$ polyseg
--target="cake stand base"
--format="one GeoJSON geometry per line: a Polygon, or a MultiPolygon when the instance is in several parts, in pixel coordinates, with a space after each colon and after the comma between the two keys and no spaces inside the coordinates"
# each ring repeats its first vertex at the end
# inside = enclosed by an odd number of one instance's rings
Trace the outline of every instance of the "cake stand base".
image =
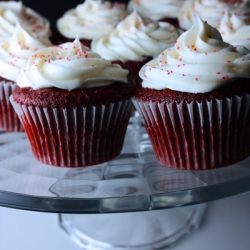
{"type": "Polygon", "coordinates": [[[174,208],[170,209],[141,212],[122,213],[102,214],[59,214],[60,226],[64,229],[74,242],[78,244],[83,249],[90,250],[106,250],[110,249],[115,250],[121,250],[128,249],[141,250],[164,249],[168,247],[171,247],[200,226],[203,216],[205,208],[205,204],[174,208]]]}

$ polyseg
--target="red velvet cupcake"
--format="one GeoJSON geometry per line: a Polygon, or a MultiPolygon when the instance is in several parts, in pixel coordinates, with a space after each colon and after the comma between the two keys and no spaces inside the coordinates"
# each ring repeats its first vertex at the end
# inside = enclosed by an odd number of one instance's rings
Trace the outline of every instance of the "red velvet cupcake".
{"type": "Polygon", "coordinates": [[[141,69],[140,75],[143,80],[142,85],[137,87],[134,100],[134,104],[143,120],[157,158],[162,165],[178,169],[198,170],[218,168],[231,165],[246,158],[250,155],[250,88],[249,84],[250,70],[250,55],[244,48],[240,51],[223,41],[219,32],[197,17],[197,21],[190,30],[182,34],[178,39],[174,47],[165,51],[156,59],[150,62],[141,69]]]}
{"type": "Polygon", "coordinates": [[[91,45],[91,49],[99,54],[104,58],[120,65],[124,68],[129,70],[128,78],[130,82],[137,84],[141,82],[138,73],[142,66],[165,49],[173,46],[175,41],[179,37],[179,32],[172,24],[161,22],[156,22],[149,19],[144,19],[135,11],[121,21],[117,26],[110,34],[93,40],[91,45]]]}
{"type": "Polygon", "coordinates": [[[92,40],[96,38],[100,37],[111,32],[115,27],[119,21],[126,17],[127,13],[126,8],[124,3],[118,3],[116,2],[112,3],[108,1],[104,1],[86,0],[85,2],[76,6],[76,8],[67,11],[61,18],[57,20],[58,39],[58,43],[72,42],[77,36],[85,46],[90,47],[92,40]]]}
{"type": "Polygon", "coordinates": [[[147,17],[153,20],[158,21],[166,22],[170,23],[176,27],[179,28],[179,24],[178,17],[180,9],[182,5],[185,1],[183,0],[152,0],[148,1],[144,0],[130,0],[127,7],[129,12],[132,12],[135,8],[139,14],[143,17],[147,17]]]}
{"type": "Polygon", "coordinates": [[[26,61],[31,54],[39,48],[44,48],[51,43],[46,39],[38,40],[28,33],[18,24],[17,25],[13,34],[11,38],[2,39],[0,42],[0,63],[1,67],[0,74],[0,130],[22,132],[23,130],[20,122],[18,118],[9,101],[9,97],[15,88],[16,86],[16,79],[21,70],[21,68],[25,66],[26,61]]]}
{"type": "Polygon", "coordinates": [[[94,165],[109,161],[119,155],[122,148],[132,106],[130,98],[134,91],[133,85],[127,83],[127,71],[116,65],[110,63],[81,45],[78,39],[71,43],[66,43],[56,47],[51,47],[40,50],[29,59],[25,68],[19,76],[17,82],[18,86],[11,96],[11,102],[21,121],[30,143],[34,155],[40,162],[51,165],[65,167],[77,167],[94,165]]]}

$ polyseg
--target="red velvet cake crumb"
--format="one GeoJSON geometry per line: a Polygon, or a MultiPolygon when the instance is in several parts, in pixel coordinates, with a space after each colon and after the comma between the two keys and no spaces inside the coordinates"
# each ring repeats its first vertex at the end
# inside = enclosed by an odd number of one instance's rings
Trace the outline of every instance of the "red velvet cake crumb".
{"type": "Polygon", "coordinates": [[[74,107],[81,106],[85,107],[88,105],[104,104],[130,98],[134,92],[134,85],[130,84],[122,83],[117,83],[109,86],[90,88],[79,89],[70,91],[56,88],[47,88],[35,90],[31,88],[23,88],[17,87],[13,93],[14,101],[21,104],[38,106],[45,107],[60,107],[64,108],[69,106],[74,107]]]}
{"type": "Polygon", "coordinates": [[[242,93],[250,93],[250,84],[248,79],[242,79],[239,81],[230,83],[218,89],[211,92],[201,93],[191,93],[176,91],[169,89],[158,90],[146,88],[144,88],[140,85],[136,87],[135,94],[136,98],[142,101],[163,102],[170,103],[174,101],[178,103],[185,101],[189,103],[195,100],[199,102],[203,100],[211,101],[214,98],[222,99],[220,98],[229,97],[233,95],[242,95],[242,93]]]}
{"type": "Polygon", "coordinates": [[[129,83],[134,83],[132,84],[138,85],[142,81],[140,77],[139,76],[139,72],[143,65],[144,65],[151,60],[152,60],[152,57],[149,56],[144,59],[145,60],[139,61],[125,61],[127,62],[119,61],[112,61],[112,64],[118,64],[124,69],[125,69],[129,70],[128,79],[129,83]]]}

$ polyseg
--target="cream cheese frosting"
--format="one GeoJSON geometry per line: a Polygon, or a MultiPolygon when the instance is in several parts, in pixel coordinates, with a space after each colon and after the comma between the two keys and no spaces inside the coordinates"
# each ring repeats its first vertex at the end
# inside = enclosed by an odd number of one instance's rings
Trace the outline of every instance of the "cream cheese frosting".
{"type": "Polygon", "coordinates": [[[122,61],[126,61],[131,60],[138,61],[142,60],[147,56],[151,56],[153,57],[157,55],[163,50],[172,46],[179,35],[178,30],[172,25],[168,23],[164,22],[156,22],[149,19],[145,19],[141,18],[139,14],[135,11],[118,24],[114,31],[111,32],[110,35],[104,36],[98,39],[93,39],[91,46],[92,50],[100,54],[104,58],[108,60],[115,61],[117,60],[122,61]]]}
{"type": "Polygon", "coordinates": [[[196,19],[196,14],[198,14],[201,18],[209,23],[212,27],[218,28],[221,20],[227,9],[231,13],[236,15],[242,19],[249,19],[250,11],[250,0],[237,1],[215,0],[186,0],[182,6],[180,10],[178,18],[180,27],[186,30],[190,28],[196,19]]]}
{"type": "Polygon", "coordinates": [[[51,44],[48,39],[40,39],[38,40],[26,31],[17,23],[12,37],[0,40],[0,76],[4,78],[12,81],[16,81],[16,79],[21,70],[25,65],[29,56],[37,50],[45,47],[51,44]]]}
{"type": "Polygon", "coordinates": [[[77,38],[75,41],[62,44],[59,46],[51,46],[40,50],[31,56],[30,56],[26,65],[17,79],[17,85],[20,87],[30,87],[36,90],[42,88],[56,87],[62,89],[69,90],[111,85],[116,82],[120,82],[127,83],[127,77],[128,71],[122,69],[119,65],[115,65],[105,59],[101,58],[99,54],[93,52],[88,48],[83,46],[77,38]]]}
{"type": "Polygon", "coordinates": [[[17,22],[21,24],[23,28],[24,28],[30,32],[34,33],[37,38],[48,38],[51,34],[49,21],[45,18],[40,15],[33,10],[23,5],[22,2],[10,1],[1,1],[0,4],[0,38],[5,38],[9,37],[14,33],[16,24],[17,22]]]}
{"type": "Polygon", "coordinates": [[[57,28],[60,33],[65,37],[73,39],[77,36],[81,39],[87,39],[91,40],[98,37],[102,36],[112,31],[119,21],[121,21],[127,14],[127,12],[124,4],[118,3],[113,3],[106,1],[96,0],[87,0],[82,4],[78,5],[75,9],[72,9],[66,12],[57,22],[57,28]]]}
{"type": "Polygon", "coordinates": [[[248,49],[250,49],[250,25],[236,15],[234,14],[230,14],[227,10],[221,21],[220,25],[218,29],[221,34],[224,41],[229,43],[235,46],[240,45],[244,46],[248,49]]]}
{"type": "Polygon", "coordinates": [[[191,28],[180,36],[173,47],[162,52],[157,59],[155,59],[143,66],[139,73],[140,77],[143,79],[142,86],[145,87],[159,90],[167,88],[173,90],[191,93],[202,93],[212,91],[238,78],[244,77],[249,78],[250,76],[250,51],[243,47],[238,46],[237,50],[231,45],[223,41],[220,33],[197,16],[196,21],[191,28]]]}
{"type": "Polygon", "coordinates": [[[143,17],[148,17],[154,20],[160,20],[167,17],[173,18],[177,18],[181,6],[184,2],[184,0],[130,0],[128,4],[128,9],[131,13],[135,8],[137,10],[139,14],[143,17]]]}

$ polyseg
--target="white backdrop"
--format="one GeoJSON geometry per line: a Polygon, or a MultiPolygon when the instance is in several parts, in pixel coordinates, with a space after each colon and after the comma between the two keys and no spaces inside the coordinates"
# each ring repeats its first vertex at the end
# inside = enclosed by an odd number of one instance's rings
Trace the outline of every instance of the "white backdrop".
{"type": "MultiPolygon", "coordinates": [[[[171,250],[250,250],[250,193],[245,194],[212,202],[209,203],[206,212],[201,228],[186,238],[171,250]]],[[[81,250],[58,225],[58,218],[57,214],[24,211],[13,209],[0,207],[0,250],[81,250]]]]}

